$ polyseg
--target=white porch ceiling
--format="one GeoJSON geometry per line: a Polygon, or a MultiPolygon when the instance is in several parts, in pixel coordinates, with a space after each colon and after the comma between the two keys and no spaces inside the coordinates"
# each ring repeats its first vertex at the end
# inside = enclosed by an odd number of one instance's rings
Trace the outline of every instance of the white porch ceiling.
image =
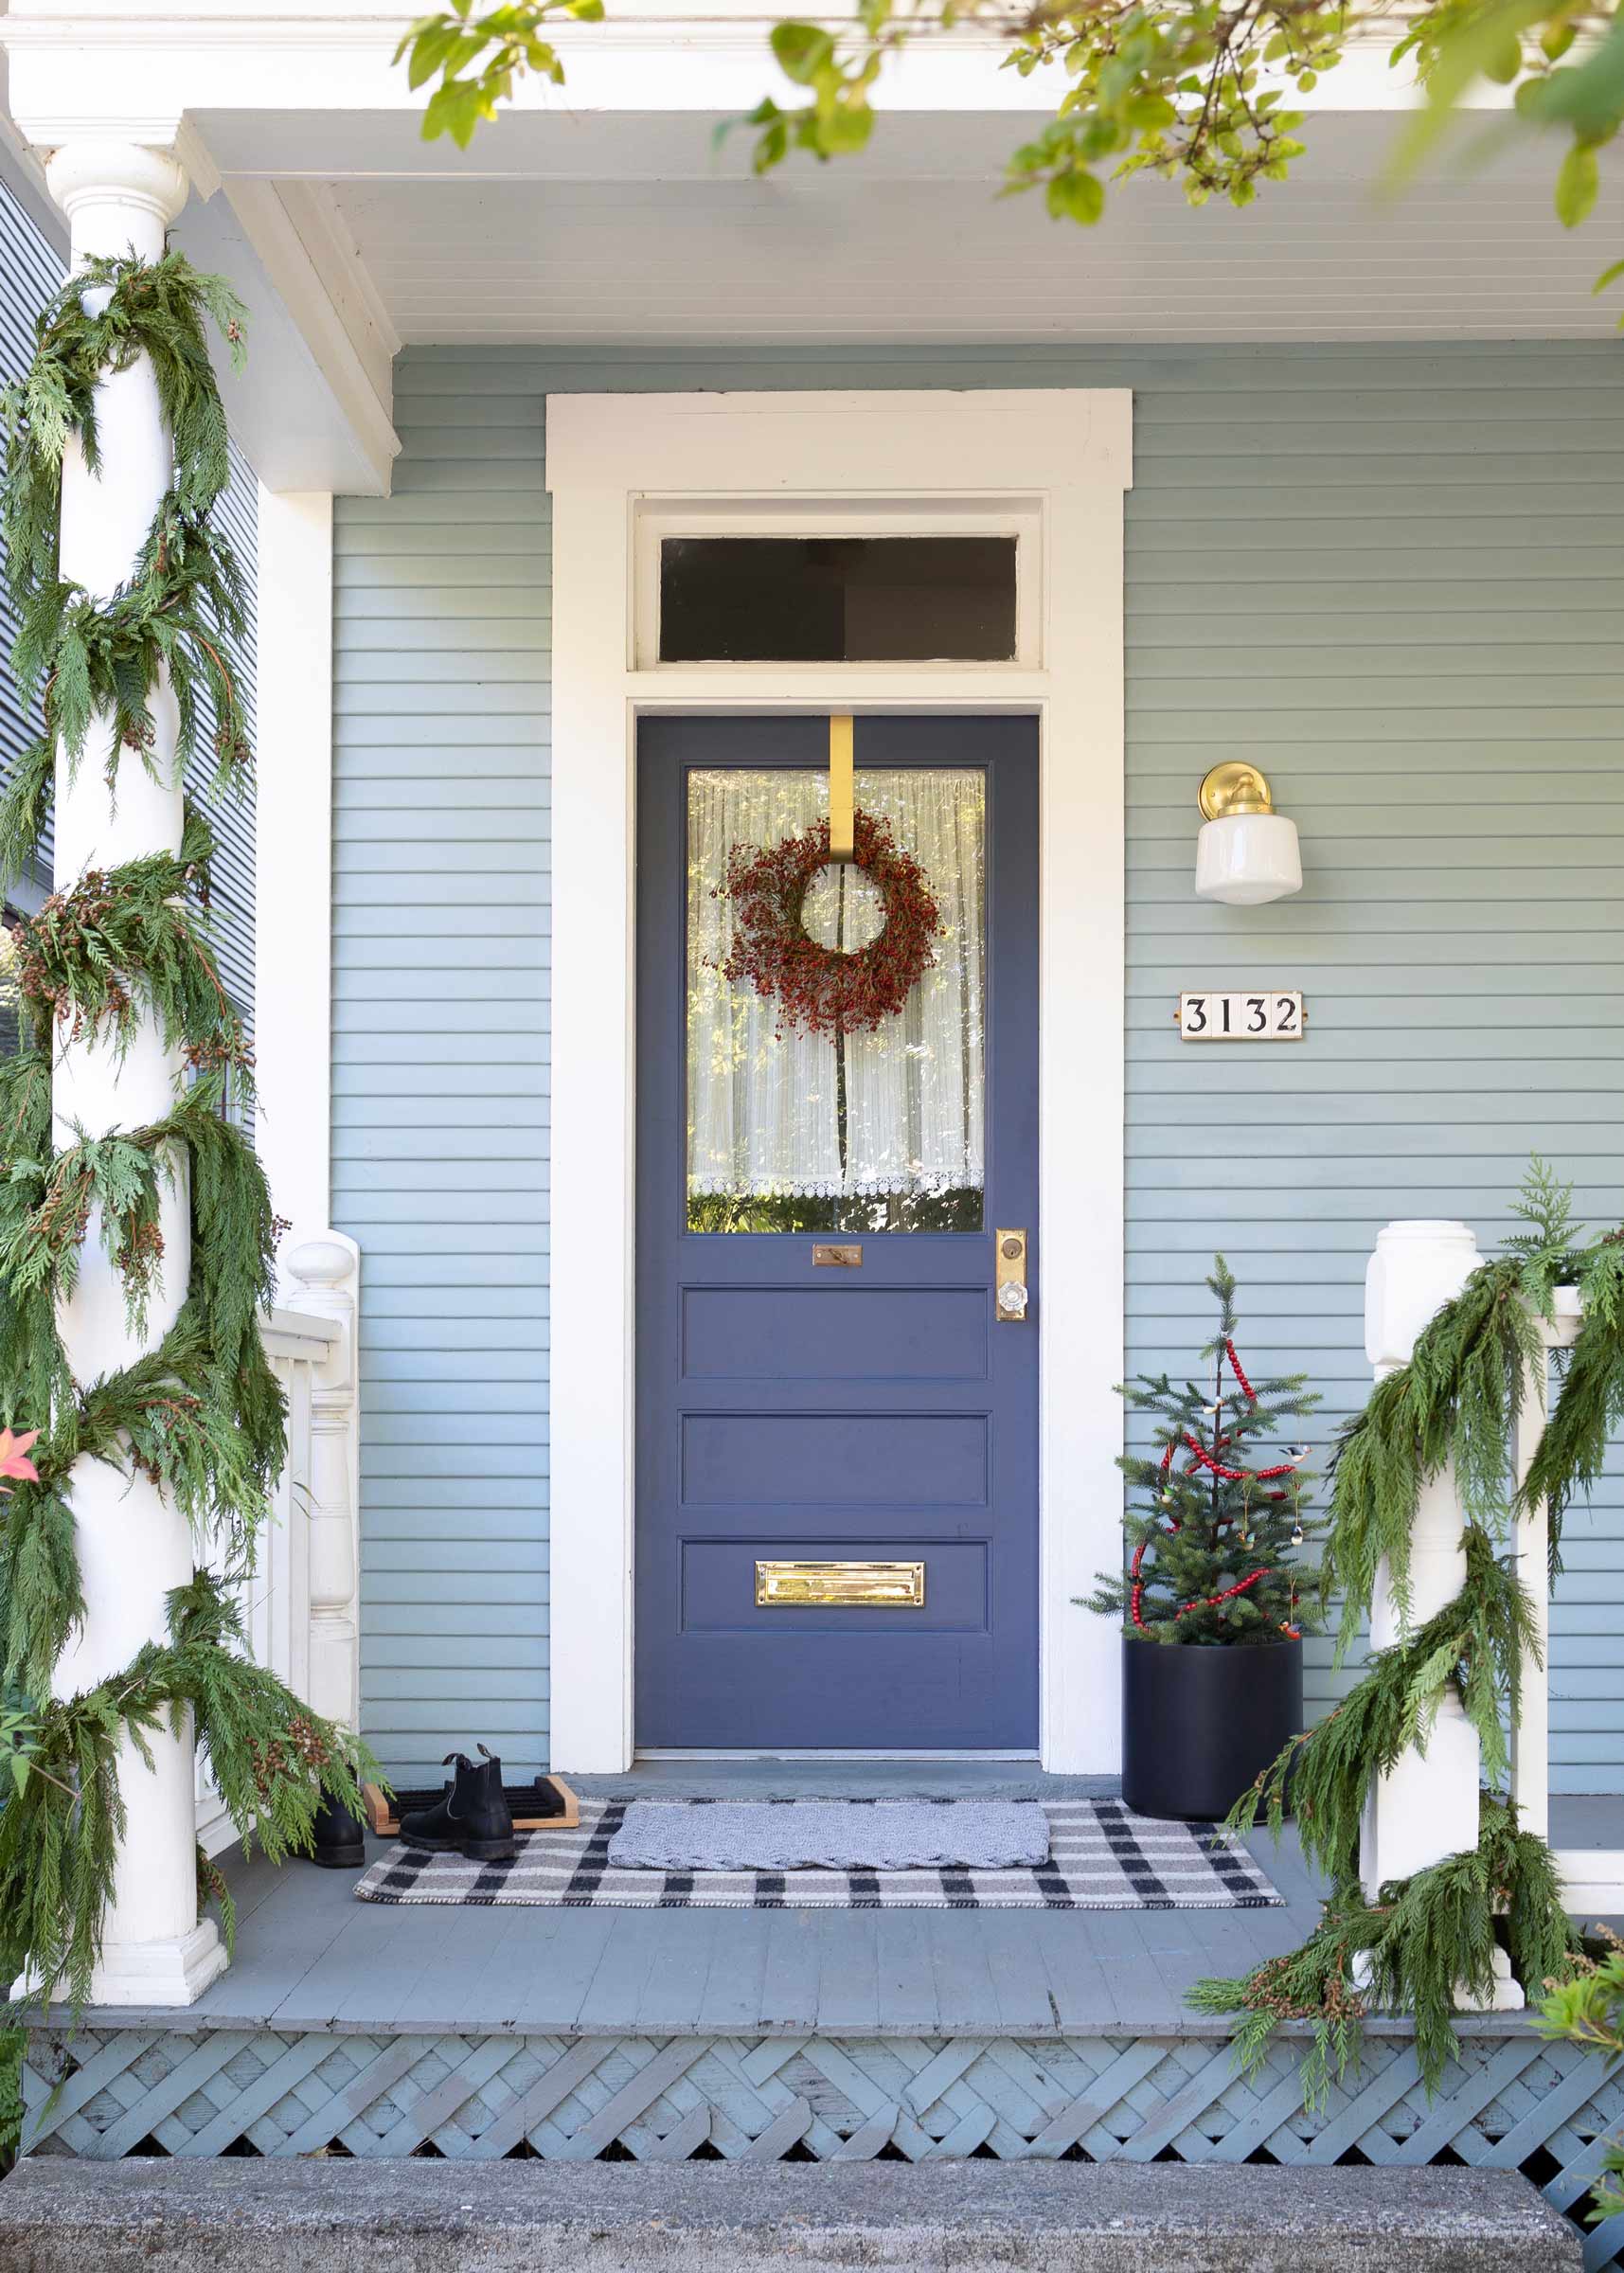
{"type": "Polygon", "coordinates": [[[385,149],[368,150],[366,171],[325,180],[382,307],[402,343],[546,344],[1475,339],[1608,337],[1616,311],[1590,289],[1624,237],[1624,196],[1579,232],[1562,231],[1549,212],[1552,148],[1514,147],[1488,171],[1431,178],[1397,199],[1378,189],[1397,122],[1389,116],[1318,116],[1295,179],[1267,190],[1251,209],[1187,208],[1175,186],[1142,179],[1118,190],[1098,230],[1048,222],[1038,197],[999,198],[999,164],[1025,123],[1013,116],[890,117],[870,158],[825,167],[794,162],[762,182],[746,172],[744,140],[716,159],[703,116],[616,117],[600,115],[522,121],[422,172],[420,150],[392,177],[385,149]]]}

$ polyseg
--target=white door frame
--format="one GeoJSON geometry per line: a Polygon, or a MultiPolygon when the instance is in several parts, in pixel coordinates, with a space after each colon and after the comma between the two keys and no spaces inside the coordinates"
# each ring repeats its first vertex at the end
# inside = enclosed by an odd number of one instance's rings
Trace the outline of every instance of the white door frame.
{"type": "Polygon", "coordinates": [[[633,1759],[634,1438],[635,732],[639,715],[669,711],[1015,710],[1040,719],[1040,1748],[1049,1771],[1114,1773],[1120,1764],[1117,1628],[1074,1605],[1100,1569],[1118,1565],[1124,1287],[1124,920],[1123,495],[1132,479],[1131,395],[1125,389],[549,396],[546,406],[554,564],[551,1142],[551,1763],[562,1772],[622,1772],[633,1759]],[[638,515],[677,505],[763,507],[787,532],[839,509],[913,528],[922,511],[995,507],[1031,517],[1041,594],[1031,642],[1013,665],[640,666],[635,609],[638,515]]]}

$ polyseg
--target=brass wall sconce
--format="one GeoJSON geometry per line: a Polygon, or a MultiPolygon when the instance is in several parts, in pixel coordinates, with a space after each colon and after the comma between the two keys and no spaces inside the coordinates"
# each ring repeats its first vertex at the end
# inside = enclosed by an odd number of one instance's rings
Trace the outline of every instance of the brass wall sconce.
{"type": "Polygon", "coordinates": [[[1228,761],[1210,769],[1202,781],[1197,801],[1204,819],[1197,845],[1196,889],[1198,896],[1239,906],[1257,906],[1301,889],[1303,882],[1296,823],[1275,812],[1270,785],[1261,771],[1245,761],[1228,761]]]}

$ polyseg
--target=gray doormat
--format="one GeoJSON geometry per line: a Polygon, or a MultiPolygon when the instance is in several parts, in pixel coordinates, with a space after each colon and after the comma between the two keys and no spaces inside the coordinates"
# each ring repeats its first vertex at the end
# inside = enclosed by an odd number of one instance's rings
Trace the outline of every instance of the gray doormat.
{"type": "MultiPolygon", "coordinates": [[[[514,1861],[485,1865],[397,1843],[367,1870],[356,1884],[357,1899],[384,1904],[558,1906],[899,1909],[1233,1909],[1278,1906],[1283,1899],[1245,1848],[1213,1825],[1164,1822],[1133,1816],[1116,1799],[1044,1803],[1049,1829],[1049,1860],[1040,1865],[976,1871],[957,1866],[894,1871],[854,1869],[719,1871],[628,1870],[610,1866],[610,1849],[634,1802],[582,1800],[579,1828],[521,1834],[514,1861]]],[[[714,1803],[691,1799],[679,1804],[697,1811],[714,1803]]]]}
{"type": "Polygon", "coordinates": [[[799,1799],[692,1804],[651,1800],[632,1801],[607,1850],[608,1866],[658,1871],[775,1872],[809,1869],[898,1871],[960,1867],[980,1871],[1046,1864],[1050,1853],[1049,1822],[1038,1802],[996,1799],[799,1799]]]}

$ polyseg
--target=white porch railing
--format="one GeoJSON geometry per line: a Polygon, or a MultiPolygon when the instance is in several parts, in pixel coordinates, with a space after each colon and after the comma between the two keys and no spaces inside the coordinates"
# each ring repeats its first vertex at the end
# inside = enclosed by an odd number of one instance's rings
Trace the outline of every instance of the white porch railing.
{"type": "MultiPolygon", "coordinates": [[[[1543,1504],[1518,1519],[1514,1545],[1518,1572],[1535,1606],[1540,1657],[1530,1653],[1523,1667],[1521,1717],[1512,1730],[1512,1789],[1523,1825],[1544,1836],[1550,1835],[1549,1708],[1550,1663],[1547,1513],[1543,1504]]],[[[1552,1352],[1573,1346],[1583,1315],[1577,1288],[1557,1290],[1554,1323],[1542,1323],[1543,1360],[1527,1387],[1516,1444],[1516,1481],[1522,1486],[1542,1438],[1548,1410],[1552,1352]]],[[[1565,1885],[1570,1912],[1585,1924],[1594,1916],[1624,1912],[1624,1849],[1557,1848],[1556,1859],[1565,1885]]]]}
{"type": "MultiPolygon", "coordinates": [[[[359,1707],[358,1575],[359,1435],[355,1357],[359,1249],[343,1234],[332,1232],[296,1246],[283,1261],[297,1292],[297,1307],[277,1307],[262,1329],[264,1345],[288,1401],[288,1457],[260,1548],[259,1570],[242,1588],[244,1621],[252,1655],[322,1714],[356,1726],[359,1707]]],[[[200,1759],[197,1770],[197,1836],[211,1855],[231,1843],[236,1835],[200,1759]]]]}

